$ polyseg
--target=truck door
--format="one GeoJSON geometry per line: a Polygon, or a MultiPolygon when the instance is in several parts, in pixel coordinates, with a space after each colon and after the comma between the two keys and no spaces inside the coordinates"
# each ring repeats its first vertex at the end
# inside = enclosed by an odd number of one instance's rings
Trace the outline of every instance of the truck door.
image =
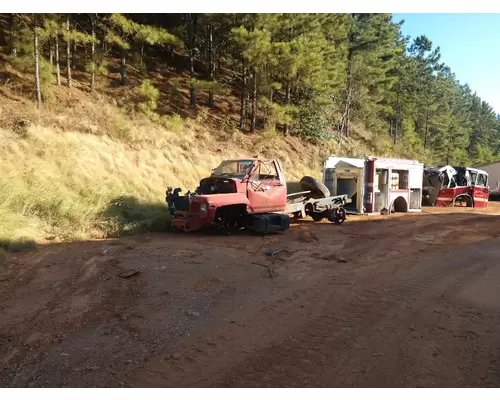
{"type": "Polygon", "coordinates": [[[260,213],[284,211],[286,204],[287,193],[286,188],[286,184],[281,180],[276,163],[276,161],[262,162],[261,160],[254,170],[249,180],[247,188],[247,194],[249,201],[254,213],[260,213]]]}
{"type": "Polygon", "coordinates": [[[487,204],[489,195],[488,180],[488,176],[484,173],[479,172],[477,176],[475,185],[473,187],[472,193],[474,201],[474,208],[483,208],[487,207],[487,204]]]}

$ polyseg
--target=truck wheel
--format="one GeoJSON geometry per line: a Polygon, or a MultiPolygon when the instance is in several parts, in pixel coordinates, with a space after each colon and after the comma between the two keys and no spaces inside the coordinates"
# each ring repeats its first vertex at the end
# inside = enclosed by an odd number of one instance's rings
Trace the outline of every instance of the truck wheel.
{"type": "Polygon", "coordinates": [[[309,190],[321,198],[326,198],[330,196],[330,192],[328,188],[322,183],[314,178],[313,178],[309,176],[304,176],[300,181],[301,186],[305,189],[303,190],[309,190]]]}
{"type": "Polygon", "coordinates": [[[329,221],[334,223],[335,224],[342,224],[346,219],[346,210],[342,207],[340,208],[332,209],[328,210],[327,215],[327,217],[329,221]]]}
{"type": "Polygon", "coordinates": [[[320,213],[315,213],[311,215],[311,216],[313,220],[313,221],[318,222],[324,219],[324,215],[320,213]]]}

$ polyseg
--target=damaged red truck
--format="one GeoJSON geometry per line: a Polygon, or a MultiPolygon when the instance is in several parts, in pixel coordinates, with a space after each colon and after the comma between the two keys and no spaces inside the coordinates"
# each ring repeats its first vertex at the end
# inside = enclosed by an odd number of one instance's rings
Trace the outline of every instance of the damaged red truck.
{"type": "Polygon", "coordinates": [[[488,175],[486,171],[468,167],[453,167],[448,165],[440,168],[427,168],[424,170],[423,193],[423,205],[440,207],[445,206],[461,206],[479,208],[486,208],[488,203],[489,196],[488,175]]]}
{"type": "Polygon", "coordinates": [[[304,190],[294,193],[288,193],[284,172],[280,160],[243,159],[224,161],[214,169],[209,177],[202,179],[196,191],[180,195],[181,189],[167,188],[166,199],[173,217],[172,229],[190,232],[212,227],[223,227],[229,229],[245,228],[261,233],[266,233],[287,230],[290,225],[290,214],[296,217],[311,216],[316,222],[326,217],[329,221],[339,224],[347,218],[343,205],[351,201],[347,195],[330,196],[329,190],[321,183],[310,177],[305,177],[299,182],[304,190]]]}

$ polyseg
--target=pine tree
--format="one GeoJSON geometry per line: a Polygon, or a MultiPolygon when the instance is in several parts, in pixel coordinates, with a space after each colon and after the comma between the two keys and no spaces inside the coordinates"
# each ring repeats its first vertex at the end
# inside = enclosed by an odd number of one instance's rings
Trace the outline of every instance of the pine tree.
{"type": "Polygon", "coordinates": [[[49,14],[45,16],[43,23],[43,27],[48,40],[51,47],[51,55],[55,58],[49,62],[54,66],[54,72],[56,77],[56,81],[57,85],[61,85],[60,72],[60,62],[59,43],[59,39],[62,33],[62,18],[61,14],[49,14]]]}
{"type": "Polygon", "coordinates": [[[196,18],[196,14],[188,14],[187,20],[188,40],[189,67],[190,81],[190,103],[192,107],[196,107],[196,95],[193,81],[195,78],[194,62],[195,44],[195,32],[196,18]]]}
{"type": "Polygon", "coordinates": [[[131,20],[120,14],[112,14],[109,19],[110,28],[106,31],[105,40],[106,42],[119,48],[121,53],[120,62],[120,85],[127,85],[127,72],[126,67],[128,50],[130,49],[130,42],[133,38],[135,31],[134,29],[135,25],[131,20]]]}
{"type": "Polygon", "coordinates": [[[42,99],[40,78],[39,57],[39,32],[37,14],[33,14],[33,28],[34,52],[33,57],[34,55],[35,85],[36,97],[37,103],[37,107],[40,108],[42,103],[42,99]]]}
{"type": "Polygon", "coordinates": [[[96,51],[95,47],[97,39],[96,38],[96,15],[92,14],[90,15],[91,27],[91,35],[92,39],[91,46],[91,56],[90,54],[91,59],[90,61],[91,65],[90,67],[91,71],[90,90],[93,92],[95,89],[95,85],[96,63],[96,51]]]}
{"type": "Polygon", "coordinates": [[[67,85],[70,89],[72,85],[71,68],[71,40],[70,21],[70,17],[69,13],[66,17],[66,29],[65,33],[66,45],[66,57],[67,79],[67,85]]]}
{"type": "Polygon", "coordinates": [[[352,14],[347,41],[346,81],[342,96],[343,108],[340,131],[342,135],[349,136],[350,122],[356,111],[359,116],[376,117],[380,109],[380,104],[385,92],[392,89],[395,82],[395,77],[389,73],[395,66],[394,60],[399,49],[396,45],[399,34],[398,26],[391,21],[390,14],[352,14]]]}

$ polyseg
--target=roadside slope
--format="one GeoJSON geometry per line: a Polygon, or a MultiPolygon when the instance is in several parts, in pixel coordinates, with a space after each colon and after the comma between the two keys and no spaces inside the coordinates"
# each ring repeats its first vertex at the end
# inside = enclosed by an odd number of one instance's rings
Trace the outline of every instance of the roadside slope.
{"type": "Polygon", "coordinates": [[[64,88],[60,88],[66,107],[36,111],[29,102],[4,100],[0,104],[0,173],[0,217],[3,223],[0,229],[0,241],[15,240],[23,237],[39,240],[53,235],[65,239],[83,239],[101,237],[141,225],[145,227],[156,218],[165,220],[164,194],[167,186],[179,186],[184,189],[194,189],[202,178],[224,158],[258,156],[278,157],[285,163],[288,180],[296,179],[306,174],[318,176],[321,170],[321,161],[331,147],[313,146],[294,138],[284,139],[272,131],[250,137],[237,131],[216,133],[206,128],[202,118],[184,120],[177,116],[163,117],[155,123],[141,114],[128,114],[101,97],[95,98],[73,89],[69,98],[64,88]],[[110,206],[123,197],[128,197],[127,204],[132,210],[125,212],[110,206]],[[138,202],[143,203],[141,207],[133,207],[138,202]]]}

